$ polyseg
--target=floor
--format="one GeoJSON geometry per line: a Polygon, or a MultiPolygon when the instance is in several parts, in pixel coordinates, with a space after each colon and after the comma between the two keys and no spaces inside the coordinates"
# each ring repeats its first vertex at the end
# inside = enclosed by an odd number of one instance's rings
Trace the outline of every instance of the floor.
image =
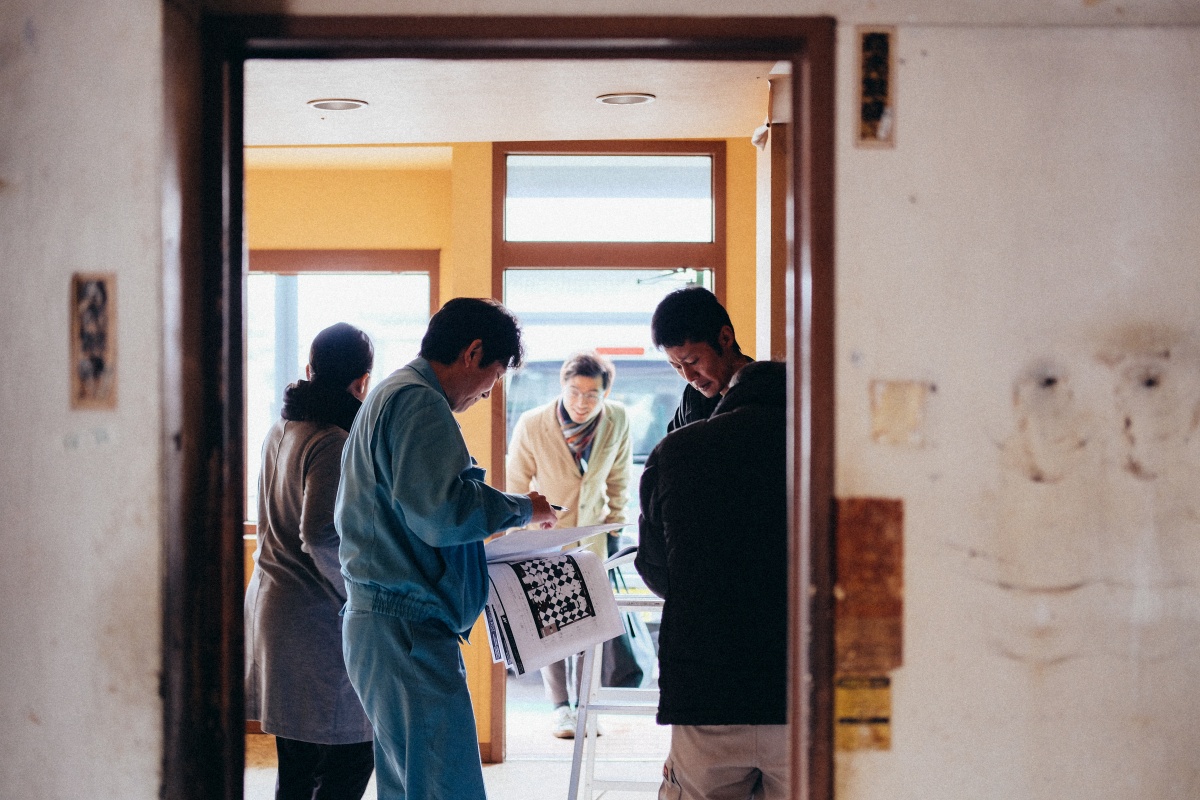
{"type": "MultiPolygon", "coordinates": [[[[560,740],[551,735],[551,717],[548,703],[544,697],[539,674],[520,676],[509,676],[507,688],[507,757],[505,763],[484,766],[484,778],[490,800],[522,800],[550,798],[567,798],[573,748],[572,740],[560,740]]],[[[655,725],[652,717],[606,716],[601,718],[602,737],[598,740],[596,778],[654,780],[661,774],[661,767],[669,746],[669,729],[655,725]]],[[[246,800],[272,800],[275,780],[274,737],[263,735],[247,735],[246,800]]],[[[599,795],[608,800],[642,800],[654,796],[654,792],[610,792],[599,795]]],[[[378,800],[373,778],[363,800],[378,800]]]]}

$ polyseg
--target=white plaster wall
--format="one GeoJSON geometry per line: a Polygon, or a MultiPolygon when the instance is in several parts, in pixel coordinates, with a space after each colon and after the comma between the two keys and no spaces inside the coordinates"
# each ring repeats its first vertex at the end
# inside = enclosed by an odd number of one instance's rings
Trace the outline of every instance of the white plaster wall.
{"type": "Polygon", "coordinates": [[[0,640],[0,798],[157,798],[161,755],[160,652],[160,295],[161,7],[155,0],[6,0],[0,4],[0,341],[0,640]],[[117,274],[119,405],[115,411],[68,410],[68,290],[72,272],[109,270],[117,274]]]}
{"type": "MultiPolygon", "coordinates": [[[[857,800],[1194,798],[1200,796],[1199,645],[1200,625],[1200,317],[1200,85],[1192,77],[1200,56],[1200,29],[1014,29],[901,27],[896,150],[856,150],[844,120],[838,139],[838,494],[903,498],[906,512],[905,666],[894,674],[893,750],[840,756],[839,797],[857,800]],[[868,385],[873,378],[931,383],[921,446],[895,446],[871,442],[868,385]]],[[[853,116],[853,55],[848,35],[840,44],[839,114],[853,116]]]]}

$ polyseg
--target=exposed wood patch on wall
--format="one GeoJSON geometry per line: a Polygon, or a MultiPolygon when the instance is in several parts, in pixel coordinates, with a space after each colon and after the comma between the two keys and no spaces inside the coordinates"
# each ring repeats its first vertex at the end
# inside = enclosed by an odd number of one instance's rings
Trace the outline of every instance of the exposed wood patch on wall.
{"type": "Polygon", "coordinates": [[[895,499],[869,498],[839,498],[838,505],[836,568],[837,572],[835,641],[837,673],[844,675],[881,675],[902,665],[903,568],[903,501],[895,499]]]}
{"type": "Polygon", "coordinates": [[[837,677],[835,688],[835,747],[841,751],[864,750],[889,750],[891,746],[891,695],[890,678],[883,676],[869,677],[837,677]]]}
{"type": "Polygon", "coordinates": [[[838,750],[891,749],[891,686],[887,673],[903,664],[903,501],[895,499],[871,498],[842,498],[837,501],[838,515],[837,525],[835,606],[835,745],[838,750]]]}

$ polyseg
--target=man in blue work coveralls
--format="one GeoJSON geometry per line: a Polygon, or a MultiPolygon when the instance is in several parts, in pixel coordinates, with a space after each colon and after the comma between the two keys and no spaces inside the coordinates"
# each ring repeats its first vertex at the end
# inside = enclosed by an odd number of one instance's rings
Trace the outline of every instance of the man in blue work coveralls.
{"type": "Polygon", "coordinates": [[[499,530],[531,524],[552,527],[556,515],[541,494],[510,495],[489,487],[466,447],[455,416],[486,397],[508,369],[521,366],[522,352],[519,324],[506,308],[492,300],[455,298],[433,316],[421,344],[420,356],[379,384],[366,399],[349,434],[342,456],[342,476],[335,507],[335,524],[341,536],[340,557],[348,595],[343,628],[343,650],[350,679],[374,728],[377,785],[379,800],[468,800],[485,797],[476,731],[459,644],[481,614],[489,590],[483,540],[499,530]]]}

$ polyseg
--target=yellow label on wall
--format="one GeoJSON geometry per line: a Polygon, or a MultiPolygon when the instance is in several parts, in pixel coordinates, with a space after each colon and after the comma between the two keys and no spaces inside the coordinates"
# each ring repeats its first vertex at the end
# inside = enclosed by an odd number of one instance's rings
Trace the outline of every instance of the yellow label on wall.
{"type": "Polygon", "coordinates": [[[841,751],[864,750],[889,750],[891,743],[891,701],[890,678],[885,676],[863,677],[838,677],[835,683],[834,709],[835,713],[835,748],[841,751]]]}

